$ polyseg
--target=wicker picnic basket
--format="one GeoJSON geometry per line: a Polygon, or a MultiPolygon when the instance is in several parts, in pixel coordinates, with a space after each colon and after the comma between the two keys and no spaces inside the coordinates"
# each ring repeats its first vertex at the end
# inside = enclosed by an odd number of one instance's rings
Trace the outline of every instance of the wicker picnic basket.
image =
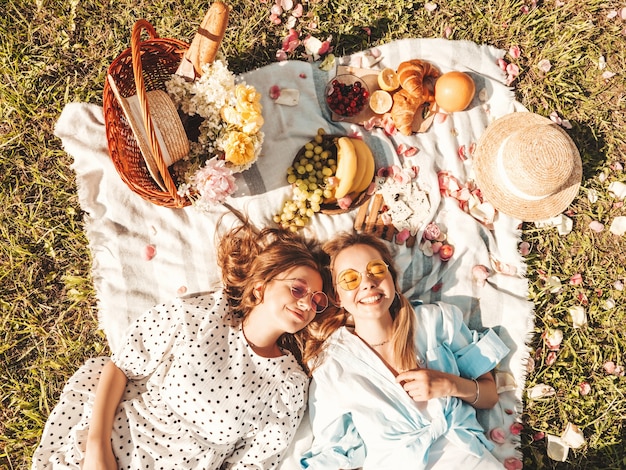
{"type": "MultiPolygon", "coordinates": [[[[135,23],[131,37],[131,47],[127,49],[111,63],[108,73],[122,97],[137,95],[143,111],[144,123],[147,129],[153,128],[152,118],[149,111],[148,92],[154,90],[163,90],[166,82],[177,69],[189,45],[179,40],[168,38],[159,38],[154,28],[148,21],[141,19],[135,23]],[[149,36],[148,40],[141,40],[141,34],[145,28],[149,36]]],[[[118,99],[117,99],[109,81],[106,81],[103,94],[103,103],[105,123],[109,152],[114,165],[120,176],[130,189],[145,199],[158,205],[169,207],[182,207],[190,204],[189,199],[178,196],[176,186],[163,160],[161,148],[157,139],[150,139],[150,146],[166,190],[163,190],[150,173],[136,137],[118,99]]],[[[154,135],[149,129],[147,135],[154,135]]]]}
{"type": "Polygon", "coordinates": [[[188,142],[181,120],[172,103],[164,91],[166,83],[175,72],[189,79],[198,78],[202,64],[212,62],[222,39],[228,18],[228,6],[217,0],[208,11],[191,45],[176,39],[159,37],[151,24],[143,18],[134,24],[131,36],[131,45],[114,60],[109,67],[103,93],[103,103],[105,123],[109,152],[115,167],[121,178],[131,190],[150,202],[165,207],[179,208],[192,204],[188,198],[178,195],[176,184],[169,171],[163,153],[178,159],[182,158],[181,152],[188,152],[188,142]],[[140,113],[135,113],[135,119],[129,116],[129,105],[126,101],[133,97],[140,106],[140,113]],[[145,29],[149,38],[143,41],[141,36],[145,29]]]}

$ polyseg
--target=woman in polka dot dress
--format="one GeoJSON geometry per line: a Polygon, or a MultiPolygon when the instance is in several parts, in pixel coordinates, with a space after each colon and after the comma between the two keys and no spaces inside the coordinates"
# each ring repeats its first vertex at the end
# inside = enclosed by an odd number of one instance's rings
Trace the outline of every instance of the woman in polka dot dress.
{"type": "Polygon", "coordinates": [[[309,322],[328,305],[328,300],[323,291],[330,286],[326,257],[316,244],[293,234],[275,229],[265,229],[259,233],[244,224],[223,237],[218,248],[218,263],[222,271],[223,289],[209,294],[177,299],[150,309],[131,326],[124,346],[110,358],[92,359],[79,369],[67,384],[45,427],[42,439],[33,457],[33,469],[79,468],[90,469],[274,469],[290,443],[303,416],[307,397],[308,379],[301,363],[301,347],[307,339],[309,322]]]}

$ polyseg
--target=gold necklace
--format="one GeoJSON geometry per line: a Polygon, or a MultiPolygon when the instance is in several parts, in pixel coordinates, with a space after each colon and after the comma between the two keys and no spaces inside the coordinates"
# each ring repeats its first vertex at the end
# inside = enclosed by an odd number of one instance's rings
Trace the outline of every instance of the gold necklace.
{"type": "Polygon", "coordinates": [[[364,340],[355,330],[355,335],[358,337],[372,348],[379,347],[386,344],[391,340],[389,339],[388,339],[379,343],[373,344],[368,343],[366,340],[364,340]]]}

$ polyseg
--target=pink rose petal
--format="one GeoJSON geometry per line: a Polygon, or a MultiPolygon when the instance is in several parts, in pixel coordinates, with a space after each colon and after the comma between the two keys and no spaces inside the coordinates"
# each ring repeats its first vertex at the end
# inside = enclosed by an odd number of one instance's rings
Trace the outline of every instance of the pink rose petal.
{"type": "Polygon", "coordinates": [[[598,221],[595,221],[595,220],[591,222],[590,221],[589,228],[595,232],[599,233],[603,231],[604,229],[604,225],[598,221]]]}
{"type": "Polygon", "coordinates": [[[523,464],[521,460],[516,457],[509,457],[505,459],[504,464],[504,468],[507,470],[522,470],[523,468],[523,464]]]}
{"type": "Polygon", "coordinates": [[[506,440],[506,435],[505,431],[501,428],[498,427],[491,430],[489,434],[489,439],[498,444],[502,444],[507,441],[506,440]]]}
{"type": "Polygon", "coordinates": [[[276,100],[279,96],[280,98],[281,91],[279,86],[278,85],[274,85],[270,87],[269,95],[272,100],[276,100]]]}
{"type": "Polygon", "coordinates": [[[519,435],[523,429],[523,425],[520,423],[516,423],[518,422],[514,423],[510,426],[510,430],[511,434],[515,435],[519,435]]]}
{"type": "Polygon", "coordinates": [[[582,396],[584,396],[588,395],[591,391],[591,387],[589,383],[587,382],[581,382],[579,385],[579,391],[582,396]]]}
{"type": "Polygon", "coordinates": [[[188,290],[187,286],[183,286],[185,285],[181,286],[177,289],[177,295],[184,295],[187,291],[188,290]]]}
{"type": "Polygon", "coordinates": [[[149,244],[145,246],[144,251],[144,258],[147,262],[148,261],[152,260],[156,254],[156,248],[153,244],[149,244]]]}
{"type": "Polygon", "coordinates": [[[514,59],[516,59],[520,57],[521,53],[520,47],[516,45],[512,45],[514,46],[511,46],[508,52],[510,56],[514,59]]]}
{"type": "Polygon", "coordinates": [[[570,284],[575,286],[580,285],[583,283],[583,279],[581,273],[575,273],[570,279],[570,284]]]}

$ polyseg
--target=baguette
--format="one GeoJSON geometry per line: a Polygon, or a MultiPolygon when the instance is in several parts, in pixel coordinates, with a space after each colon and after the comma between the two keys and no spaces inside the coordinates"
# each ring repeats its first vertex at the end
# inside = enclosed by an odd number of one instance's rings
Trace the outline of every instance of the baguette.
{"type": "Polygon", "coordinates": [[[226,4],[218,0],[212,4],[202,21],[198,30],[191,43],[189,48],[184,55],[176,73],[190,80],[194,80],[202,75],[202,67],[206,64],[211,63],[214,61],[228,23],[229,9],[226,4]]]}

